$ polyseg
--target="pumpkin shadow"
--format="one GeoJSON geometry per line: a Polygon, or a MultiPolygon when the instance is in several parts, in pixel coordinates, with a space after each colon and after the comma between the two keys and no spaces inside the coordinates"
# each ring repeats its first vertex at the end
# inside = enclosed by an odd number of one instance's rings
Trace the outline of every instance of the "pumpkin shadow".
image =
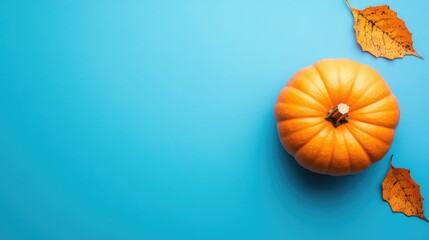
{"type": "Polygon", "coordinates": [[[361,174],[357,174],[346,176],[336,176],[324,175],[312,172],[304,168],[297,163],[295,159],[282,148],[280,143],[278,151],[282,151],[283,159],[279,159],[281,167],[283,171],[288,173],[289,177],[291,178],[302,187],[310,191],[323,192],[331,192],[341,190],[347,190],[349,185],[353,183],[361,178],[361,174]]]}
{"type": "Polygon", "coordinates": [[[331,176],[314,173],[300,166],[291,155],[286,152],[278,139],[277,128],[273,123],[273,136],[276,142],[273,147],[274,161],[274,166],[279,171],[277,175],[280,181],[285,183],[282,192],[292,193],[295,199],[302,202],[312,206],[318,205],[327,207],[331,206],[339,207],[342,205],[353,204],[345,199],[354,199],[353,195],[357,193],[353,191],[357,188],[361,188],[363,184],[368,181],[368,170],[357,174],[345,176],[331,176]]]}

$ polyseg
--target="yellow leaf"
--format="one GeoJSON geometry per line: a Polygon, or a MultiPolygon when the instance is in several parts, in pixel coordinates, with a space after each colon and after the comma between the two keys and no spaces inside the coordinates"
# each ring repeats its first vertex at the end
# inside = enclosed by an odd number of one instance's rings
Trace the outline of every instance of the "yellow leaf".
{"type": "Polygon", "coordinates": [[[426,221],[428,221],[424,215],[423,204],[423,198],[420,191],[420,186],[411,178],[410,174],[410,170],[402,168],[396,168],[392,165],[392,161],[393,155],[392,155],[390,164],[390,168],[382,183],[382,192],[383,200],[387,201],[394,212],[401,212],[408,216],[416,216],[426,221]]]}
{"type": "Polygon", "coordinates": [[[387,5],[371,7],[371,6],[363,10],[357,10],[346,0],[345,0],[352,12],[354,19],[354,27],[357,40],[363,51],[369,52],[376,57],[383,57],[391,60],[404,57],[406,55],[413,55],[423,59],[414,49],[413,46],[412,34],[408,30],[404,21],[397,17],[397,13],[389,8],[387,5]]]}

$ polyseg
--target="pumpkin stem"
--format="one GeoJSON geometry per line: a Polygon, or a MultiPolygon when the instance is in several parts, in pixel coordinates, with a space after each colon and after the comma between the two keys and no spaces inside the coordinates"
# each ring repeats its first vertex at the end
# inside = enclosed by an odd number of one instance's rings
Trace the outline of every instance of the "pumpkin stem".
{"type": "Polygon", "coordinates": [[[341,125],[342,124],[349,122],[348,121],[349,106],[347,104],[341,103],[339,105],[328,111],[328,113],[326,117],[324,118],[328,121],[332,122],[332,123],[335,128],[341,125]]]}

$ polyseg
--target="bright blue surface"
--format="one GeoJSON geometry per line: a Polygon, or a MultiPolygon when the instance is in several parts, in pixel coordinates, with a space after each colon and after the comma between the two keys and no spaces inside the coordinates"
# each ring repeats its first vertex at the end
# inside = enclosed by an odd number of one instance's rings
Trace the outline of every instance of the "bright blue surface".
{"type": "MultiPolygon", "coordinates": [[[[420,183],[423,195],[429,197],[427,139],[429,134],[428,93],[429,61],[411,57],[393,61],[377,59],[361,51],[355,40],[351,13],[344,1],[230,1],[164,1],[96,0],[32,1],[2,0],[0,8],[0,239],[312,239],[429,239],[429,225],[425,221],[390,212],[389,205],[381,200],[381,182],[388,169],[388,159],[391,153],[395,154],[394,165],[411,169],[413,178],[420,183]],[[384,159],[361,174],[338,178],[317,175],[302,169],[284,151],[278,141],[272,107],[279,91],[296,71],[322,58],[348,58],[371,65],[383,75],[400,102],[401,119],[393,146],[384,159]]],[[[412,32],[416,50],[424,57],[429,58],[429,35],[426,18],[429,1],[351,1],[358,8],[386,3],[396,10],[412,32]]],[[[423,205],[429,209],[428,200],[423,205]]]]}

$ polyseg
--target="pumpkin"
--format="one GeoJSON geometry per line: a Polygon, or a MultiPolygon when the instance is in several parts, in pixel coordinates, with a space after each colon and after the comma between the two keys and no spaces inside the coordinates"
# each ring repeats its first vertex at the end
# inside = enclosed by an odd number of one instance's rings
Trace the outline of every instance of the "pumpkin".
{"type": "Polygon", "coordinates": [[[353,174],[361,171],[383,158],[391,146],[399,120],[400,112],[397,100],[380,74],[369,66],[345,59],[326,59],[318,62],[314,65],[298,71],[281,91],[275,104],[275,116],[279,138],[286,151],[303,167],[316,173],[336,176],[353,174]]]}

